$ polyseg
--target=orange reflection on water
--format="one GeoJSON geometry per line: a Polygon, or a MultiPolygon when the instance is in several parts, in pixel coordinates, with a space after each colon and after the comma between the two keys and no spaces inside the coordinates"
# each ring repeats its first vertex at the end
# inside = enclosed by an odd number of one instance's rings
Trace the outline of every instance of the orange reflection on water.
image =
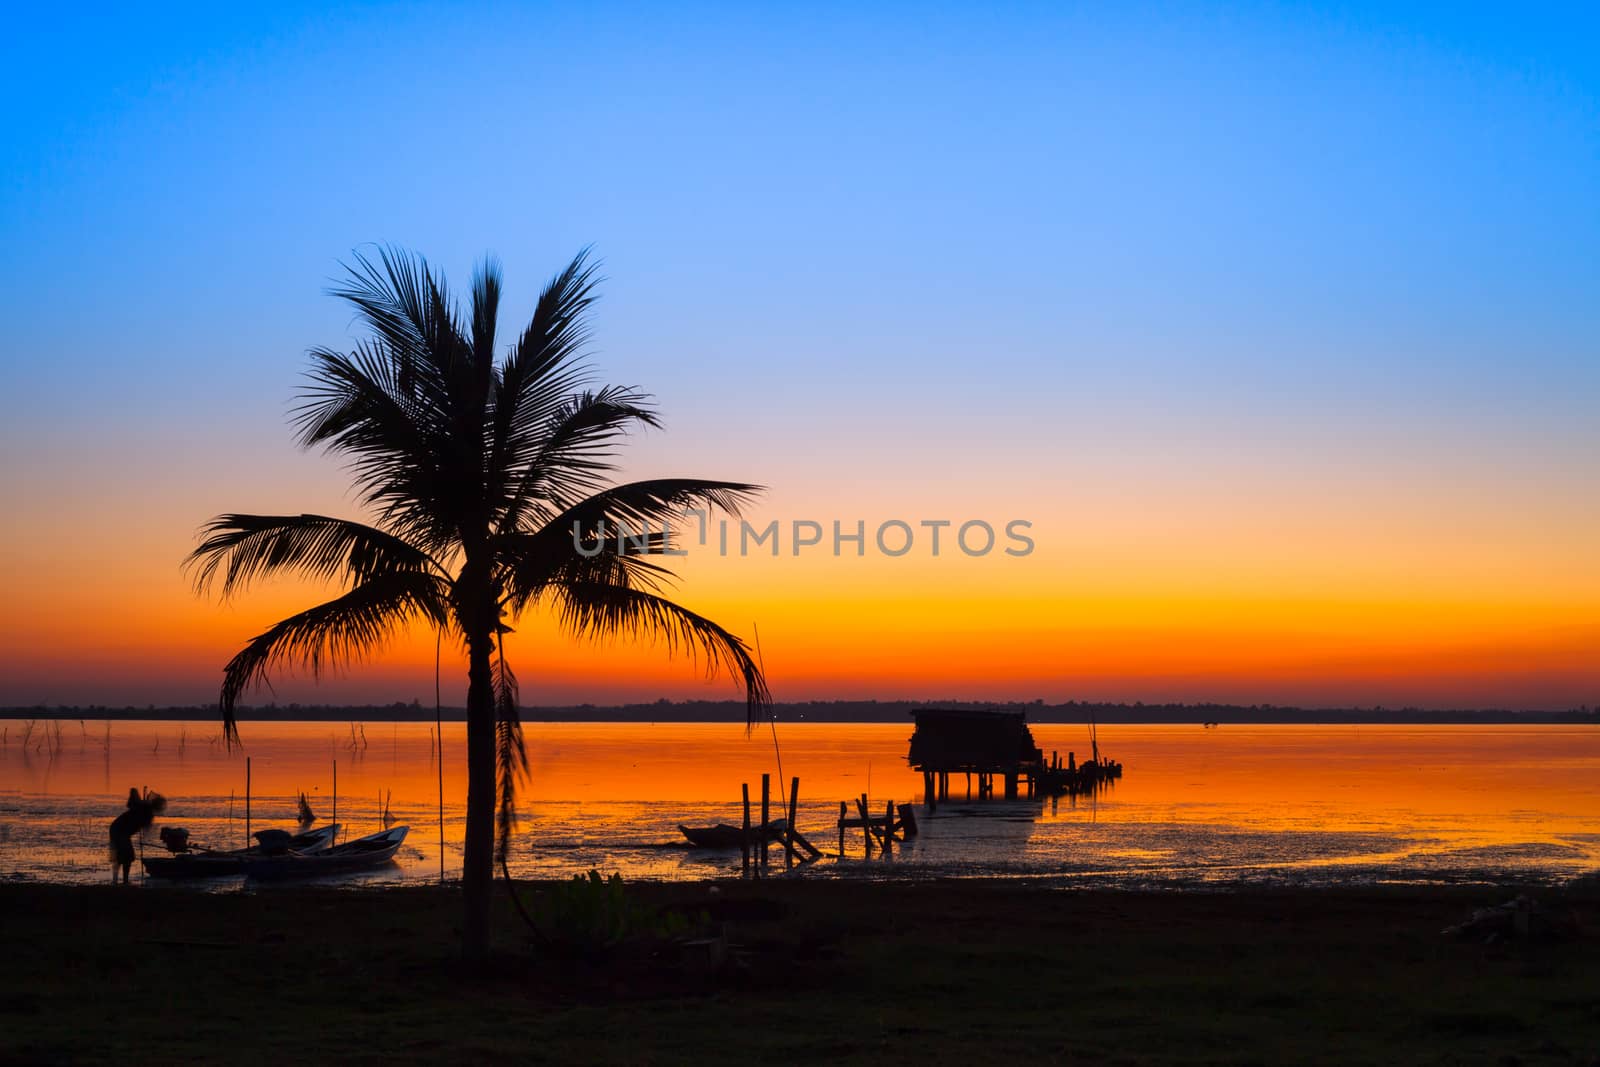
{"type": "MultiPolygon", "coordinates": [[[[1324,871],[1327,878],[1458,879],[1513,874],[1559,878],[1600,865],[1600,729],[1588,726],[1227,726],[1209,730],[1196,726],[1112,726],[1101,730],[1102,751],[1125,763],[1126,778],[1092,801],[949,804],[924,821],[924,833],[887,865],[827,864],[812,873],[1010,873],[1119,880],[1223,881],[1324,871]]],[[[392,878],[437,877],[439,865],[439,771],[429,723],[244,723],[244,750],[228,754],[213,723],[121,722],[92,722],[35,723],[24,746],[25,722],[0,722],[0,874],[72,881],[102,877],[105,828],[131,786],[156,788],[172,800],[165,821],[189,824],[197,840],[223,845],[243,843],[246,755],[250,761],[252,827],[289,825],[302,789],[321,821],[333,816],[333,775],[337,761],[339,821],[355,834],[377,830],[383,803],[413,831],[392,878]]],[[[782,804],[790,777],[801,779],[799,826],[820,845],[835,846],[838,802],[868,791],[875,805],[919,799],[922,777],[906,767],[907,724],[782,723],[748,733],[738,724],[527,724],[532,773],[521,792],[521,826],[512,868],[523,874],[563,874],[596,866],[645,877],[700,878],[728,873],[728,857],[684,850],[677,823],[739,822],[740,785],[748,782],[759,805],[761,774],[771,774],[774,810],[782,804]]],[[[443,750],[445,867],[459,868],[465,781],[461,723],[446,723],[443,750]]],[[[1045,751],[1089,753],[1085,726],[1035,723],[1034,736],[1045,751]]]]}

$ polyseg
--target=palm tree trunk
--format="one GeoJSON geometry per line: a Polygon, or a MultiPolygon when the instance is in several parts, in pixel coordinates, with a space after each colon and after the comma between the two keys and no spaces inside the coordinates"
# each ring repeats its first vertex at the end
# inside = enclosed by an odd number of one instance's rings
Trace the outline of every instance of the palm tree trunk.
{"type": "Polygon", "coordinates": [[[463,954],[469,959],[483,959],[489,952],[496,795],[495,706],[491,661],[491,636],[487,630],[469,636],[469,687],[467,713],[467,748],[468,782],[463,877],[463,954]]]}

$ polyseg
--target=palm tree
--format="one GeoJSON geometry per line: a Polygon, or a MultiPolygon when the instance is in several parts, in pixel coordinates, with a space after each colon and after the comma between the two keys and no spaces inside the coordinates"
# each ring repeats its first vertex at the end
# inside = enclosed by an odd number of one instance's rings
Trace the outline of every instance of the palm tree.
{"type": "Polygon", "coordinates": [[[548,609],[566,630],[583,637],[649,636],[703,659],[709,675],[728,669],[744,686],[750,723],[770,701],[765,680],[744,640],[663,595],[672,575],[659,558],[673,546],[665,527],[691,507],[738,513],[760,487],[723,481],[667,479],[610,485],[615,445],[629,427],[659,425],[645,395],[625,387],[594,388],[583,351],[596,278],[585,249],[544,288],[529,324],[497,361],[496,329],[502,277],[489,260],[475,272],[466,317],[422,257],[385,248],[374,259],[358,254],[333,294],[351,304],[371,335],[347,353],[317,347],[293,420],[303,447],[320,446],[346,457],[371,524],[319,515],[220,515],[200,530],[200,544],[186,561],[200,593],[219,586],[224,600],[258,579],[283,572],[340,583],[341,595],[276,623],[255,637],[225,666],[219,706],[229,744],[236,742],[238,700],[278,667],[300,665],[315,674],[357,660],[412,624],[425,624],[465,645],[468,660],[467,733],[468,786],[463,881],[463,949],[473,959],[488,953],[494,861],[502,864],[514,817],[514,785],[527,764],[517,712],[517,683],[502,650],[506,621],[534,609],[548,609]]]}

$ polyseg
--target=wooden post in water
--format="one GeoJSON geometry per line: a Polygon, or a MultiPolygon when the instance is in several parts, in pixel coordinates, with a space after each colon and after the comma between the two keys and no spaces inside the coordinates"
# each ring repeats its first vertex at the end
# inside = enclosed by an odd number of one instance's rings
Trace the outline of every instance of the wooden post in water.
{"type": "Polygon", "coordinates": [[[842,800],[839,803],[838,848],[838,858],[842,860],[845,855],[845,820],[847,816],[847,803],[842,800]]]}
{"type": "Polygon", "coordinates": [[[792,778],[785,833],[785,864],[787,868],[792,866],[794,859],[794,824],[796,816],[799,779],[796,775],[792,778]]]}
{"type": "Polygon", "coordinates": [[[246,763],[247,774],[245,804],[246,836],[246,848],[249,844],[251,831],[251,757],[247,756],[246,763]]]}
{"type": "Polygon", "coordinates": [[[926,810],[932,812],[936,806],[935,776],[933,771],[925,771],[923,776],[924,782],[924,801],[926,810]]]}
{"type": "Polygon", "coordinates": [[[892,800],[888,800],[886,808],[886,813],[882,845],[884,854],[888,855],[892,853],[893,833],[895,818],[895,804],[892,800]]]}
{"type": "Polygon", "coordinates": [[[750,869],[751,851],[750,831],[751,827],[751,814],[749,788],[748,783],[742,783],[743,803],[743,833],[741,838],[742,866],[743,873],[748,874],[750,869]]]}
{"type": "Polygon", "coordinates": [[[864,858],[870,859],[873,843],[871,821],[867,804],[867,794],[863,793],[857,800],[857,809],[861,819],[864,837],[864,858]]]}
{"type": "Polygon", "coordinates": [[[333,842],[336,846],[337,842],[337,760],[333,759],[332,809],[332,821],[335,827],[335,834],[333,842]]]}
{"type": "Polygon", "coordinates": [[[768,825],[770,820],[770,774],[763,773],[762,777],[761,822],[759,832],[760,864],[763,870],[767,867],[769,859],[767,844],[768,825]]]}

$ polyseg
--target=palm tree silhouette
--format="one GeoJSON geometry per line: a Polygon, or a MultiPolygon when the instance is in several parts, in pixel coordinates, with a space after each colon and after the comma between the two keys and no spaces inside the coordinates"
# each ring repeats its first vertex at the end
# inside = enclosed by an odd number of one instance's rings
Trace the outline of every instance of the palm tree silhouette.
{"type": "Polygon", "coordinates": [[[764,677],[744,640],[663,595],[672,573],[659,559],[673,544],[663,527],[692,507],[738,514],[760,487],[724,481],[668,479],[609,485],[618,438],[633,424],[659,425],[645,395],[624,387],[590,389],[592,373],[583,353],[596,276],[585,249],[543,289],[529,324],[499,361],[495,352],[501,272],[488,260],[474,273],[468,320],[422,257],[385,247],[373,259],[358,253],[334,295],[350,303],[371,334],[347,354],[318,347],[293,417],[301,444],[346,455],[363,504],[375,514],[371,524],[318,515],[219,515],[200,530],[200,544],[185,562],[202,594],[219,585],[224,600],[262,577],[284,572],[341,583],[342,594],[272,625],[250,641],[225,667],[219,707],[230,744],[236,741],[238,699],[279,667],[298,664],[315,674],[359,659],[411,624],[425,623],[465,644],[468,660],[467,729],[468,790],[463,878],[463,951],[471,958],[488,953],[494,861],[503,859],[513,822],[515,782],[526,769],[514,676],[502,652],[506,620],[532,609],[550,609],[564,629],[583,637],[650,636],[704,659],[709,675],[726,669],[744,683],[749,723],[770,703],[764,677]]]}

